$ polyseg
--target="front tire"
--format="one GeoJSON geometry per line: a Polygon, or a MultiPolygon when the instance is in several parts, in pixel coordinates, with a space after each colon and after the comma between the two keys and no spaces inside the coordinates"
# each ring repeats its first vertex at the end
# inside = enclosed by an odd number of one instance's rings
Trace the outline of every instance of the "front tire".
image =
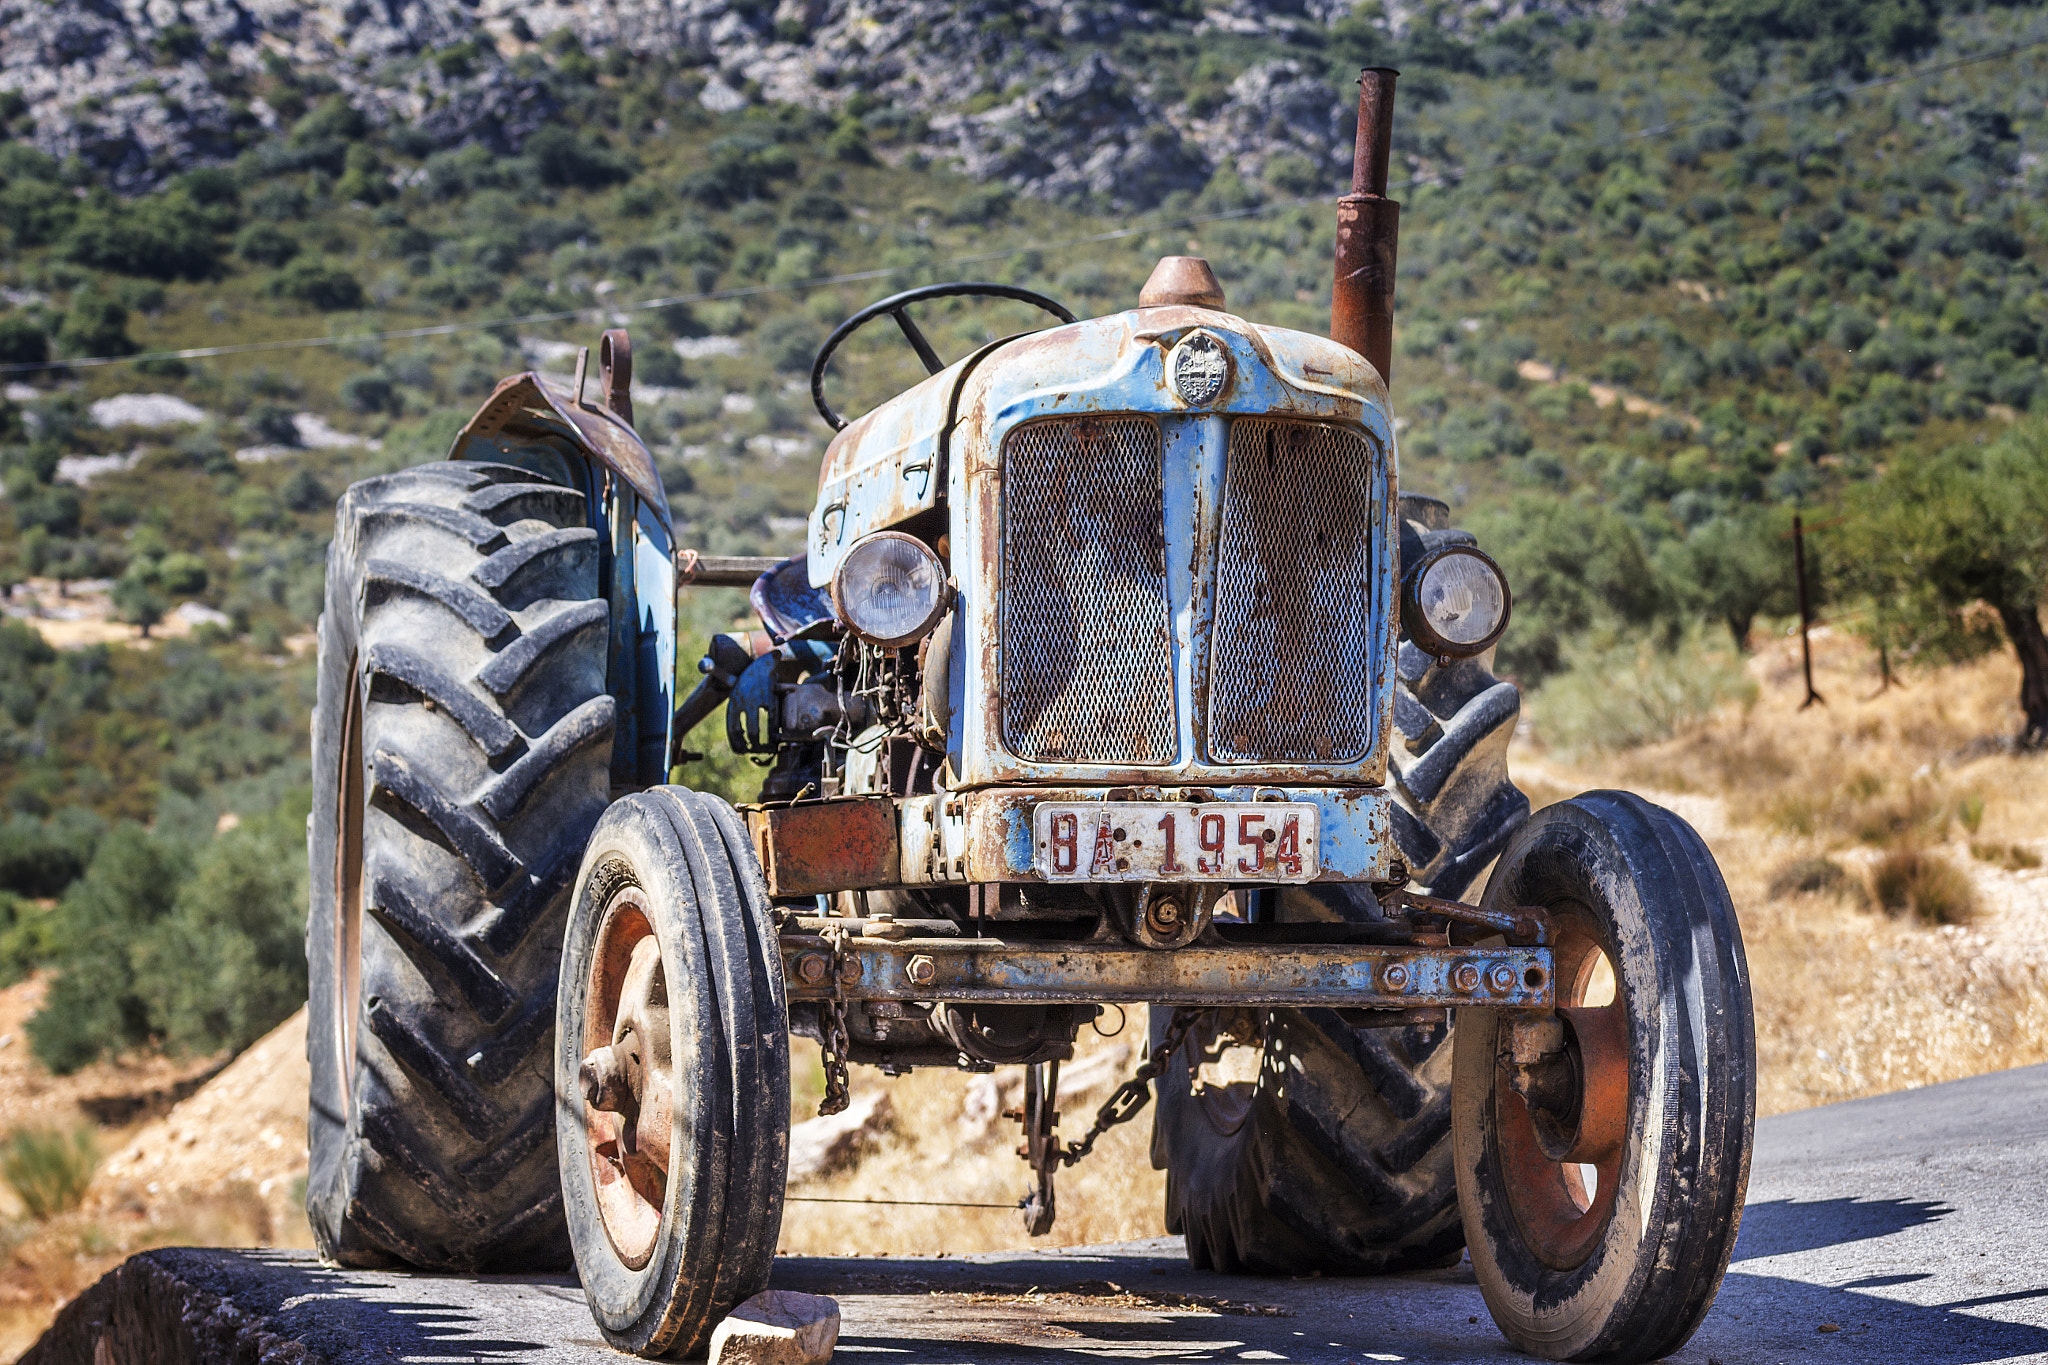
{"type": "Polygon", "coordinates": [[[1541,906],[1552,920],[1560,1028],[1543,1020],[1514,1025],[1502,1010],[1460,1010],[1456,1025],[1453,1112],[1459,1195],[1476,1278],[1499,1329],[1521,1350],[1554,1360],[1648,1362],[1678,1349],[1694,1333],[1716,1294],[1733,1248],[1745,1194],[1754,1121],[1755,1045],[1746,963],[1732,903],[1714,861],[1697,833],[1672,813],[1626,793],[1588,793],[1538,812],[1505,852],[1487,887],[1487,907],[1541,906]]]}
{"type": "Polygon", "coordinates": [[[740,1302],[766,1288],[781,1223],[789,1127],[789,1050],[786,995],[767,887],[738,814],[722,799],[663,786],[613,804],[593,832],[577,884],[563,953],[555,1066],[560,1179],[578,1271],[594,1318],[609,1344],[649,1357],[701,1355],[716,1324],[740,1302]]]}
{"type": "Polygon", "coordinates": [[[581,494],[505,464],[430,464],[353,485],[340,501],[328,562],[313,730],[315,806],[309,821],[309,1221],[322,1258],[351,1268],[402,1263],[433,1270],[531,1270],[567,1264],[568,1243],[555,1171],[553,1085],[548,1055],[566,894],[587,834],[607,804],[615,703],[605,690],[608,607],[598,588],[598,544],[581,494]]]}

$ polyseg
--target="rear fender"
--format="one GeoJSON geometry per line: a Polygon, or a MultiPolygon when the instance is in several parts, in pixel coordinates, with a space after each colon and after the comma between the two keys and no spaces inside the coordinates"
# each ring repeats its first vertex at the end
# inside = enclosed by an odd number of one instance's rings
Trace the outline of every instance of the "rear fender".
{"type": "Polygon", "coordinates": [[[672,518],[653,460],[630,423],[630,353],[622,332],[607,334],[607,355],[616,350],[622,362],[617,372],[607,363],[600,384],[612,407],[582,402],[580,382],[573,388],[533,371],[505,378],[457,436],[447,459],[507,462],[584,492],[592,528],[599,533],[599,580],[612,607],[607,689],[619,703],[611,773],[613,790],[641,788],[665,782],[676,695],[675,578],[672,518]]]}

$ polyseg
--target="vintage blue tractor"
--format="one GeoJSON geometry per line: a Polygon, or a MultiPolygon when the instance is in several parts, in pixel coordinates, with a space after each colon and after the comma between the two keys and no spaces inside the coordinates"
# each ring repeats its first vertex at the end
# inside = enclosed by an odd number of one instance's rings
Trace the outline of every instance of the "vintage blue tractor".
{"type": "Polygon", "coordinates": [[[804,553],[784,561],[712,559],[678,549],[655,467],[634,431],[626,334],[606,333],[595,388],[524,374],[503,382],[441,461],[355,485],[339,502],[321,630],[312,822],[311,1224],[337,1264],[510,1269],[574,1261],[606,1340],[648,1356],[700,1352],[723,1313],[767,1285],[783,1207],[792,1037],[821,1046],[828,1110],[846,1104],[848,1067],[1025,1067],[1026,1225],[1053,1225],[1055,1172],[1156,1096],[1152,1151],[1192,1264],[1224,1271],[1362,1273],[1451,1264],[1465,1248],[1500,1329],[1522,1349],[1554,1359],[1651,1360],[1687,1340],[1717,1291],[1742,1207],[1753,1121],[1754,1036],[1740,935],[1724,884],[1702,840],[1676,816],[1624,792],[1593,792],[1531,814],[1504,767],[1520,699],[1488,666],[1510,616],[1509,584],[1439,501],[1399,492],[1388,391],[1396,206],[1384,197],[1393,73],[1364,73],[1354,193],[1341,201],[1333,339],[1244,321],[1200,259],[1163,259],[1131,311],[1078,322],[1052,299],[1000,284],[937,285],[883,299],[838,328],[815,363],[812,390],[833,439],[804,553]],[[1150,1006],[1151,1045],[1141,1070],[1077,1140],[1056,1133],[1057,1068],[1099,1009],[1150,1006]],[[852,330],[887,315],[931,377],[849,424],[824,399],[827,362],[852,330]],[[1042,307],[1049,324],[945,363],[910,312],[946,295],[997,295],[1042,307]],[[758,801],[739,809],[689,787],[691,730],[724,706],[730,746],[773,759],[758,801]],[[703,584],[748,586],[762,626],[679,651],[675,595],[703,584]]]}

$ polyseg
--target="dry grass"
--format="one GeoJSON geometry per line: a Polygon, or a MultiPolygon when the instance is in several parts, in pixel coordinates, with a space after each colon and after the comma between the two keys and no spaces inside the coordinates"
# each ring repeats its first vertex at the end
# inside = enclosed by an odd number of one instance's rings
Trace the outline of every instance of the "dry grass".
{"type": "Polygon", "coordinates": [[[1873,658],[1853,639],[1823,631],[1816,636],[1816,684],[1827,704],[1804,709],[1796,640],[1774,640],[1750,662],[1758,696],[1671,740],[1567,767],[1543,750],[1540,697],[1510,766],[1539,805],[1594,786],[1631,788],[1673,808],[1701,829],[1722,867],[1741,919],[1754,988],[1760,1052],[1759,1111],[1779,1112],[2048,1060],[2048,876],[2039,867],[2048,843],[2048,758],[2008,754],[1997,741],[2019,729],[2017,662],[2000,655],[1882,687],[1873,658]]]}
{"type": "MultiPolygon", "coordinates": [[[[971,1079],[954,1072],[922,1071],[891,1080],[865,1068],[855,1070],[855,1087],[887,1086],[896,1122],[888,1139],[850,1169],[792,1187],[778,1249],[791,1254],[929,1254],[991,1250],[1032,1245],[1075,1245],[1163,1235],[1164,1178],[1149,1162],[1150,1111],[1108,1133],[1079,1166],[1062,1172],[1056,1183],[1057,1222],[1052,1234],[1033,1242],[1014,1207],[1026,1193],[1028,1172],[1014,1150],[1022,1138],[1017,1122],[963,1123],[971,1079]],[[1004,1206],[975,1208],[813,1203],[816,1198],[921,1200],[1004,1206]]],[[[1110,1042],[1085,1029],[1070,1069],[1104,1049],[1133,1044],[1116,1082],[1134,1070],[1145,1027],[1144,1011],[1132,1010],[1122,1035],[1110,1042]]],[[[1084,1133],[1111,1087],[1105,1083],[1062,1104],[1061,1138],[1070,1141],[1084,1133]]],[[[793,1118],[800,1121],[814,1113],[819,1086],[814,1072],[798,1076],[793,1118]]],[[[799,1058],[815,1058],[815,1050],[799,1043],[799,1058]]],[[[1115,1028],[1113,1011],[1104,1026],[1115,1028]]]]}
{"type": "Polygon", "coordinates": [[[0,1361],[13,1361],[34,1343],[62,1305],[135,1252],[162,1246],[274,1246],[276,1230],[264,1202],[251,1187],[231,1185],[152,1216],[134,1209],[70,1211],[42,1223],[0,1222],[0,1361]]]}

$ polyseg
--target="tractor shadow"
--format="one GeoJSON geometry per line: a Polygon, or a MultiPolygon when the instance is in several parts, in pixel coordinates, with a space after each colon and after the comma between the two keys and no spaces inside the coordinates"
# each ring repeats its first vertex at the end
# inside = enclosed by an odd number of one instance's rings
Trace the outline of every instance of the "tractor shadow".
{"type": "MultiPolygon", "coordinates": [[[[842,1305],[841,1360],[871,1357],[909,1365],[1005,1365],[1014,1361],[1075,1365],[1103,1360],[1284,1361],[1329,1365],[1373,1358],[1444,1362],[1524,1360],[1494,1330],[1467,1262],[1446,1271],[1368,1279],[1296,1279],[1216,1275],[1187,1268],[1174,1240],[1134,1248],[1091,1248],[954,1259],[784,1257],[777,1259],[773,1287],[833,1295],[842,1305]]],[[[1934,1272],[1800,1279],[1757,1264],[1766,1258],[1882,1239],[1936,1222],[1956,1211],[1934,1200],[1843,1200],[1762,1202],[1747,1209],[1734,1264],[1699,1334],[1672,1359],[1678,1365],[1766,1365],[1825,1349],[1831,1359],[1899,1365],[1970,1365],[2013,1358],[2048,1358],[2048,1328],[1979,1315],[2048,1298],[2048,1276],[2021,1278],[2041,1287],[1925,1305],[1884,1296],[1884,1292],[1930,1279],[1934,1272]]]]}
{"type": "Polygon", "coordinates": [[[1932,1223],[1958,1211],[1940,1200],[1874,1199],[1837,1198],[1811,1201],[1784,1199],[1753,1203],[1745,1207],[1733,1261],[1737,1262],[1813,1250],[1884,1237],[1932,1223]]]}

